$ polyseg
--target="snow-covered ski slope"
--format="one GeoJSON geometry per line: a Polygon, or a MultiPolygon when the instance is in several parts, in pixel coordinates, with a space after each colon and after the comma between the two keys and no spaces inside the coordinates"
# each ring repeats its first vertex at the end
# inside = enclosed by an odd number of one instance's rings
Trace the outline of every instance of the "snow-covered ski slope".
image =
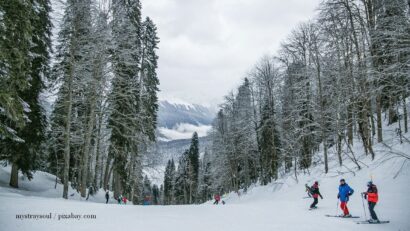
{"type": "MultiPolygon", "coordinates": [[[[10,171],[9,167],[0,168],[0,231],[28,230],[33,231],[57,230],[62,231],[96,230],[101,231],[105,230],[190,231],[250,231],[279,230],[310,231],[381,230],[410,231],[410,161],[404,162],[404,158],[396,158],[393,153],[410,153],[410,143],[406,141],[400,145],[394,126],[389,127],[385,126],[384,140],[392,149],[382,144],[375,145],[376,159],[372,162],[369,156],[364,155],[359,141],[355,140],[353,150],[360,162],[362,168],[359,172],[347,157],[344,158],[344,166],[339,167],[332,149],[330,155],[330,173],[323,174],[322,156],[320,152],[314,157],[318,165],[305,174],[299,173],[296,180],[294,174],[286,175],[276,182],[266,186],[254,186],[239,195],[233,193],[223,196],[227,204],[215,206],[210,202],[200,205],[174,206],[149,206],[117,205],[112,199],[108,205],[104,203],[104,192],[100,191],[95,197],[90,197],[89,201],[82,200],[76,192],[70,191],[71,196],[69,200],[62,199],[62,186],[58,185],[54,190],[54,176],[43,172],[36,172],[32,181],[20,180],[20,189],[12,189],[7,186],[10,171]],[[370,225],[359,225],[355,223],[365,219],[360,192],[366,191],[366,183],[371,177],[378,187],[380,200],[375,210],[381,220],[390,220],[390,224],[370,225]],[[346,219],[325,217],[326,214],[340,214],[341,210],[337,207],[337,186],[340,178],[345,178],[347,182],[355,191],[348,204],[351,214],[361,216],[356,219],[346,219]],[[305,183],[311,184],[315,180],[319,180],[320,190],[325,199],[319,201],[317,210],[308,211],[312,199],[305,199],[305,183]],[[17,219],[15,215],[36,215],[52,213],[51,219],[17,219]],[[97,219],[81,218],[72,218],[62,219],[61,215],[95,215],[97,219]]],[[[410,140],[410,134],[406,134],[405,138],[410,140]]],[[[369,218],[366,204],[366,217],[369,218]]]]}

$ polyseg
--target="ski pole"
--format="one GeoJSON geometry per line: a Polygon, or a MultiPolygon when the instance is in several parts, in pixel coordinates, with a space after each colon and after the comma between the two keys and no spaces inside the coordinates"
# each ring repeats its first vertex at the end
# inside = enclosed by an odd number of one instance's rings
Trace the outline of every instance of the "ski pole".
{"type": "Polygon", "coordinates": [[[364,213],[365,219],[366,221],[367,219],[366,213],[365,210],[366,212],[365,207],[363,196],[363,193],[361,196],[364,213]]]}
{"type": "Polygon", "coordinates": [[[335,215],[337,215],[337,213],[339,205],[339,198],[337,201],[336,211],[335,209],[335,215]]]}

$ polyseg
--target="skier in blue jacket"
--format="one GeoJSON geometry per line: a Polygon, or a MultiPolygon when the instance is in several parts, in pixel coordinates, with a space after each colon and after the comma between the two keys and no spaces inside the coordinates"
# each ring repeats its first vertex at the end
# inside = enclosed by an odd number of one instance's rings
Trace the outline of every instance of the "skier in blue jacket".
{"type": "Polygon", "coordinates": [[[339,192],[337,196],[341,203],[340,206],[343,211],[343,216],[345,217],[349,217],[351,216],[347,207],[347,203],[349,200],[349,196],[351,196],[354,192],[354,190],[346,183],[344,179],[341,179],[340,181],[339,192]]]}

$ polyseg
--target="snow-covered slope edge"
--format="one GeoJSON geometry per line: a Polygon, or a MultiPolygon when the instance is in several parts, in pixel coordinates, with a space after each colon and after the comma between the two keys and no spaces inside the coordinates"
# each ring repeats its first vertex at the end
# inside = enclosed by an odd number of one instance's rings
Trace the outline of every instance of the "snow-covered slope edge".
{"type": "Polygon", "coordinates": [[[338,206],[337,194],[340,179],[344,178],[355,191],[348,204],[351,214],[361,216],[357,219],[341,219],[334,221],[338,223],[349,224],[353,230],[359,230],[354,221],[369,219],[369,214],[366,201],[362,201],[360,193],[366,191],[366,183],[371,180],[378,186],[379,194],[379,202],[375,208],[380,220],[390,220],[391,223],[378,226],[374,230],[410,230],[410,201],[408,197],[410,190],[410,161],[399,154],[410,155],[410,133],[405,134],[401,144],[394,125],[390,127],[384,126],[384,143],[374,144],[374,150],[377,157],[372,161],[370,156],[365,155],[361,143],[356,139],[352,150],[355,154],[361,167],[360,171],[350,159],[345,156],[341,168],[337,162],[335,150],[330,150],[330,173],[325,174],[322,160],[323,156],[321,151],[314,156],[318,164],[307,173],[299,172],[296,177],[294,172],[283,175],[279,180],[265,186],[253,185],[245,193],[242,189],[239,193],[232,193],[222,196],[227,204],[249,205],[265,207],[267,211],[280,209],[279,217],[292,215],[296,219],[309,219],[322,221],[334,220],[338,218],[326,218],[325,214],[336,215],[343,213],[338,206]],[[306,198],[305,183],[312,185],[315,180],[319,181],[320,190],[325,199],[319,201],[318,210],[311,211],[307,210],[314,199],[306,198]]]}

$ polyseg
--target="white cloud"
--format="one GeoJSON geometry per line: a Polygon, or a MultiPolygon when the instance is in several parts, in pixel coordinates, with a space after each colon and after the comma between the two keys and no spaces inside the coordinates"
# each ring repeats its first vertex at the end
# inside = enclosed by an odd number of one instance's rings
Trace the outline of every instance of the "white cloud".
{"type": "Polygon", "coordinates": [[[184,123],[180,123],[171,129],[163,127],[158,128],[160,133],[164,136],[165,136],[166,140],[170,140],[187,139],[191,138],[193,133],[197,132],[199,137],[203,137],[207,135],[211,128],[211,126],[204,125],[200,125],[198,126],[190,124],[184,123]]]}
{"type": "Polygon", "coordinates": [[[143,4],[143,14],[151,17],[157,25],[160,39],[159,50],[159,72],[161,97],[165,98],[170,96],[194,103],[205,104],[218,104],[227,93],[239,84],[246,72],[264,54],[273,54],[279,47],[280,42],[286,38],[290,32],[298,23],[313,18],[315,9],[318,5],[320,0],[217,0],[145,0],[143,4]]]}

